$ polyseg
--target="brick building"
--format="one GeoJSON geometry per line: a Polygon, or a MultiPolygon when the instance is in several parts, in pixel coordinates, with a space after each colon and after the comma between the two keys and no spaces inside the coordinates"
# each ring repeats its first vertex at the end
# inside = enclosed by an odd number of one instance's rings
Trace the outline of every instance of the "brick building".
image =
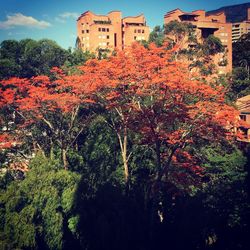
{"type": "Polygon", "coordinates": [[[232,23],[226,23],[226,17],[224,13],[220,13],[213,15],[209,15],[203,10],[198,10],[191,12],[184,12],[180,9],[176,9],[166,13],[164,17],[164,24],[168,24],[171,21],[177,20],[178,22],[192,23],[193,27],[195,28],[196,36],[199,42],[206,38],[210,35],[213,35],[219,38],[226,49],[227,53],[226,52],[227,65],[220,64],[224,59],[225,54],[216,55],[214,58],[214,62],[218,65],[219,69],[219,73],[226,73],[232,70],[232,23]]]}
{"type": "Polygon", "coordinates": [[[130,17],[122,18],[122,13],[119,11],[112,11],[105,15],[97,15],[90,11],[85,11],[77,20],[77,25],[78,47],[82,48],[85,51],[97,52],[98,49],[108,49],[112,52],[115,48],[120,50],[131,45],[135,41],[144,40],[148,40],[149,34],[149,28],[146,24],[145,18],[143,14],[135,17],[130,17]]]}
{"type": "Polygon", "coordinates": [[[243,34],[246,34],[250,32],[250,8],[248,8],[247,13],[247,20],[241,21],[243,22],[232,23],[232,42],[236,42],[243,34]]]}
{"type": "Polygon", "coordinates": [[[246,122],[246,126],[240,128],[243,133],[244,133],[244,137],[243,141],[245,141],[250,142],[250,95],[249,95],[242,97],[238,99],[237,98],[236,105],[240,113],[240,119],[246,122]]]}

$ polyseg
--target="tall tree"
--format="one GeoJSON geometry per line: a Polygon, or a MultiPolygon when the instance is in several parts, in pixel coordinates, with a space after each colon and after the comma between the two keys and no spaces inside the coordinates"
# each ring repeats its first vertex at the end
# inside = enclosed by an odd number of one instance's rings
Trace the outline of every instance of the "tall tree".
{"type": "Polygon", "coordinates": [[[67,159],[67,152],[76,142],[77,138],[83,130],[86,122],[90,116],[89,112],[84,112],[83,105],[89,102],[87,96],[93,89],[87,83],[85,84],[80,80],[79,76],[66,76],[60,70],[54,69],[57,79],[52,81],[46,76],[39,76],[28,79],[11,78],[2,82],[3,87],[1,100],[2,106],[2,110],[8,110],[10,115],[12,115],[12,122],[8,121],[5,122],[6,125],[11,124],[13,128],[6,129],[5,133],[13,134],[19,141],[20,145],[28,143],[29,155],[36,149],[40,149],[46,154],[50,154],[52,158],[54,148],[59,147],[65,170],[68,166],[67,159]]]}
{"type": "Polygon", "coordinates": [[[226,136],[228,129],[232,129],[237,121],[235,119],[237,112],[231,107],[227,106],[224,102],[224,92],[222,87],[218,86],[213,87],[208,84],[195,80],[185,64],[180,62],[171,60],[171,51],[165,50],[165,46],[157,48],[153,43],[148,49],[138,44],[134,44],[130,50],[121,52],[107,60],[97,61],[89,61],[82,69],[93,85],[98,86],[98,91],[95,98],[104,105],[112,116],[108,122],[117,134],[120,145],[121,153],[123,161],[125,179],[127,180],[129,176],[129,169],[128,164],[129,158],[132,152],[128,153],[127,149],[129,132],[131,129],[141,133],[145,138],[146,143],[155,145],[155,149],[158,169],[157,174],[160,180],[167,175],[169,166],[174,164],[172,159],[179,160],[184,160],[185,166],[193,167],[195,163],[188,160],[192,158],[188,153],[182,151],[189,145],[202,138],[209,140],[216,140],[221,136],[226,136]]]}

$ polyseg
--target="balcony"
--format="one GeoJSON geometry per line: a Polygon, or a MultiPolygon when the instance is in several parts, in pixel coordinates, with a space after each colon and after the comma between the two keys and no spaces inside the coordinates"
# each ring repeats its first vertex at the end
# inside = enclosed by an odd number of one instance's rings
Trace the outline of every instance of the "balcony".
{"type": "Polygon", "coordinates": [[[181,21],[190,22],[194,22],[198,21],[197,18],[199,15],[191,13],[185,13],[181,15],[179,15],[179,17],[181,21]]]}
{"type": "Polygon", "coordinates": [[[111,24],[111,20],[104,21],[102,20],[94,20],[94,24],[99,24],[104,25],[111,24]]]}

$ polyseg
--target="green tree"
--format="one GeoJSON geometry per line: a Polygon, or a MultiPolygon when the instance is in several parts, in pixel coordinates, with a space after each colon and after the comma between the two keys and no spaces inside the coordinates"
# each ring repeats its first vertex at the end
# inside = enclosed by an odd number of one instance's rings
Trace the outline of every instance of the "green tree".
{"type": "Polygon", "coordinates": [[[20,74],[21,69],[20,65],[17,64],[14,60],[5,58],[6,59],[0,59],[0,79],[6,79],[20,74]]]}
{"type": "Polygon", "coordinates": [[[204,41],[202,49],[204,53],[204,55],[209,56],[224,52],[224,47],[221,41],[218,37],[216,37],[213,35],[209,35],[204,41]]]}
{"type": "Polygon", "coordinates": [[[53,41],[46,39],[36,41],[31,41],[26,43],[22,60],[22,73],[21,77],[30,77],[40,75],[49,75],[51,67],[59,67],[63,65],[67,57],[67,51],[63,49],[59,46],[53,41]]]}
{"type": "Polygon", "coordinates": [[[0,58],[2,59],[6,59],[6,58],[11,60],[15,60],[20,57],[21,48],[19,42],[15,40],[4,40],[0,45],[0,58]]]}
{"type": "Polygon", "coordinates": [[[14,40],[4,40],[0,45],[0,79],[12,77],[10,76],[17,76],[19,75],[21,70],[20,61],[19,62],[21,55],[21,48],[19,42],[14,40]]]}
{"type": "Polygon", "coordinates": [[[233,70],[232,74],[232,78],[230,87],[228,95],[231,100],[234,101],[238,98],[245,96],[250,94],[250,81],[248,72],[246,68],[244,67],[235,67],[233,70]]]}
{"type": "Polygon", "coordinates": [[[52,162],[40,155],[34,158],[30,166],[30,170],[23,181],[14,181],[8,186],[6,190],[1,190],[0,195],[0,200],[1,206],[0,215],[1,219],[0,230],[1,249],[33,249],[38,248],[43,250],[46,246],[50,249],[62,249],[64,244],[65,234],[68,231],[74,233],[77,219],[72,213],[74,198],[74,193],[80,178],[78,174],[63,170],[57,161],[52,162]]]}
{"type": "Polygon", "coordinates": [[[194,33],[195,32],[194,27],[191,23],[185,23],[176,21],[172,21],[170,22],[164,26],[164,33],[172,39],[174,44],[176,44],[179,46],[180,46],[184,43],[186,39],[190,42],[192,41],[196,41],[196,39],[194,33]]]}
{"type": "Polygon", "coordinates": [[[233,66],[236,67],[245,67],[249,72],[250,62],[250,33],[243,35],[237,42],[233,43],[233,66]]]}
{"type": "Polygon", "coordinates": [[[163,45],[165,38],[164,32],[164,28],[160,26],[155,26],[153,30],[150,34],[149,37],[149,41],[147,42],[151,43],[151,42],[155,43],[158,47],[163,45]]]}
{"type": "Polygon", "coordinates": [[[37,41],[30,39],[25,39],[20,41],[10,40],[6,40],[1,43],[0,48],[0,79],[5,79],[11,77],[30,77],[40,75],[49,75],[51,67],[59,67],[63,65],[67,58],[68,54],[66,50],[62,48],[53,41],[52,40],[44,39],[37,41]]]}
{"type": "Polygon", "coordinates": [[[238,42],[233,43],[233,65],[234,67],[232,77],[231,88],[229,94],[230,100],[234,100],[240,97],[250,94],[250,69],[249,71],[250,63],[250,35],[249,33],[244,35],[237,41],[238,42]]]}

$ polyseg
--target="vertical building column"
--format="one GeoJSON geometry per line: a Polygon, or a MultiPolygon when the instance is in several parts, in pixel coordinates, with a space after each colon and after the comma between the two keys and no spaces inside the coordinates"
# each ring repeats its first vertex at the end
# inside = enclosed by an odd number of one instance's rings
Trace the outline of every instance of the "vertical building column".
{"type": "Polygon", "coordinates": [[[120,11],[113,11],[109,13],[108,12],[108,17],[109,17],[111,21],[113,26],[114,34],[113,41],[114,39],[114,45],[115,49],[117,49],[121,50],[122,48],[122,15],[120,11]]]}

